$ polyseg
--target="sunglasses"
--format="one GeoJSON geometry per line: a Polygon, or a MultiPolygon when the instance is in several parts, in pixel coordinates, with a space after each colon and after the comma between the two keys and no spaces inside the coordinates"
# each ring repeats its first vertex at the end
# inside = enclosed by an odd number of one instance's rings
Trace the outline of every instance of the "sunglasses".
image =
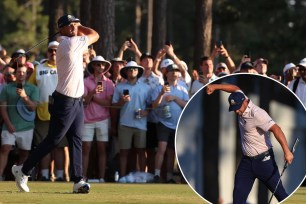
{"type": "Polygon", "coordinates": [[[138,68],[135,67],[131,67],[126,69],[129,71],[136,71],[137,70],[138,72],[138,68]]]}
{"type": "Polygon", "coordinates": [[[106,65],[103,63],[95,63],[92,65],[97,66],[102,67],[100,66],[104,67],[106,65]]]}
{"type": "Polygon", "coordinates": [[[49,54],[50,53],[57,52],[57,49],[48,49],[49,54]]]}

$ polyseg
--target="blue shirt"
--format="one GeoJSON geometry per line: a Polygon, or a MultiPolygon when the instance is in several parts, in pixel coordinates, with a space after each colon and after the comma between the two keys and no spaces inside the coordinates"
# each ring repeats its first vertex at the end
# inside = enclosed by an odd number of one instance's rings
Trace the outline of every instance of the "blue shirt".
{"type": "MultiPolygon", "coordinates": [[[[154,91],[157,86],[164,84],[164,81],[162,77],[158,77],[157,75],[152,72],[151,71],[151,75],[147,78],[143,75],[143,76],[139,78],[139,81],[145,83],[149,85],[151,89],[150,90],[151,94],[154,91]]],[[[148,116],[147,117],[148,122],[157,123],[158,123],[158,119],[157,114],[155,109],[151,109],[148,116]]],[[[150,104],[152,104],[152,102],[154,101],[150,100],[150,104]]],[[[150,98],[151,100],[151,97],[150,98]]]]}
{"type": "MultiPolygon", "coordinates": [[[[176,83],[178,84],[175,86],[170,86],[170,92],[164,94],[163,98],[160,104],[156,109],[157,114],[159,121],[160,122],[167,127],[171,129],[176,129],[177,124],[181,113],[183,108],[176,103],[175,101],[168,102],[167,103],[165,99],[168,94],[175,96],[182,100],[187,102],[189,99],[188,92],[186,87],[180,83],[176,83]],[[163,107],[166,105],[169,105],[171,114],[171,118],[165,118],[163,111],[163,107]]],[[[155,101],[161,91],[162,87],[161,85],[156,88],[152,94],[152,100],[155,101]]]]}
{"type": "Polygon", "coordinates": [[[146,109],[148,104],[149,104],[149,98],[150,88],[151,87],[146,84],[139,81],[137,81],[136,84],[130,84],[129,82],[121,83],[120,83],[116,86],[112,101],[112,103],[118,103],[123,93],[124,88],[125,89],[129,89],[130,101],[125,103],[121,108],[120,111],[120,119],[119,124],[122,125],[130,127],[137,128],[143,130],[147,130],[147,117],[143,117],[139,119],[136,119],[135,114],[136,110],[141,109],[141,110],[145,110],[146,109]]]}

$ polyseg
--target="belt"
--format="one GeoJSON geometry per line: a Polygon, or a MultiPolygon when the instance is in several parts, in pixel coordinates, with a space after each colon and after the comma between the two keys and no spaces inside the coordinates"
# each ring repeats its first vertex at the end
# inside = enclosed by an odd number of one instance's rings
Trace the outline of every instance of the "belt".
{"type": "Polygon", "coordinates": [[[71,97],[60,93],[56,91],[54,91],[53,94],[53,96],[64,99],[74,100],[81,101],[83,100],[83,97],[79,97],[77,98],[71,97]]]}
{"type": "Polygon", "coordinates": [[[252,159],[262,159],[266,156],[271,155],[269,154],[273,154],[273,150],[271,147],[270,149],[262,153],[255,156],[245,156],[252,159]]]}

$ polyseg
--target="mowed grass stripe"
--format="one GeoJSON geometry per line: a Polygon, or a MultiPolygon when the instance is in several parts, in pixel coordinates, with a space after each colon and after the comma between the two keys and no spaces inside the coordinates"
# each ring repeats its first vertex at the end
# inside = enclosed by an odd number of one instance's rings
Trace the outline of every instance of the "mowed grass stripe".
{"type": "Polygon", "coordinates": [[[187,184],[123,184],[109,183],[101,184],[95,183],[91,184],[91,192],[88,194],[72,194],[72,183],[46,182],[29,182],[30,193],[23,193],[18,191],[15,182],[0,182],[0,203],[74,203],[130,203],[134,204],[153,203],[169,204],[174,203],[179,204],[206,203],[197,195],[194,192],[187,184]]]}
{"type": "MultiPolygon", "coordinates": [[[[91,184],[91,192],[88,194],[72,194],[72,183],[61,182],[63,183],[55,182],[29,182],[30,193],[23,193],[18,191],[15,182],[9,181],[7,182],[0,182],[0,203],[29,203],[33,204],[38,203],[66,203],[70,204],[85,203],[100,203],[119,204],[121,203],[136,204],[156,203],[161,204],[196,204],[205,203],[187,184],[128,184],[106,183],[102,184],[94,183],[91,184]]],[[[306,187],[301,187],[295,194],[283,203],[298,204],[306,203],[306,187]]]]}

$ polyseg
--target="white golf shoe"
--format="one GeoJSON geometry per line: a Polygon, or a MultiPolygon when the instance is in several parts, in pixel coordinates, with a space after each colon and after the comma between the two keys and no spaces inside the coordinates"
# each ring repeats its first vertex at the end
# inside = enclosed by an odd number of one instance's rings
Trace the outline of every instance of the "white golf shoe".
{"type": "Polygon", "coordinates": [[[22,168],[22,166],[13,165],[12,168],[12,173],[14,176],[15,177],[16,185],[20,191],[27,192],[29,192],[30,191],[27,185],[28,179],[29,176],[24,175],[21,170],[22,168]]]}
{"type": "Polygon", "coordinates": [[[90,184],[85,182],[86,181],[83,180],[79,181],[80,182],[74,184],[73,189],[73,193],[82,193],[86,194],[89,193],[90,189],[90,184]]]}

